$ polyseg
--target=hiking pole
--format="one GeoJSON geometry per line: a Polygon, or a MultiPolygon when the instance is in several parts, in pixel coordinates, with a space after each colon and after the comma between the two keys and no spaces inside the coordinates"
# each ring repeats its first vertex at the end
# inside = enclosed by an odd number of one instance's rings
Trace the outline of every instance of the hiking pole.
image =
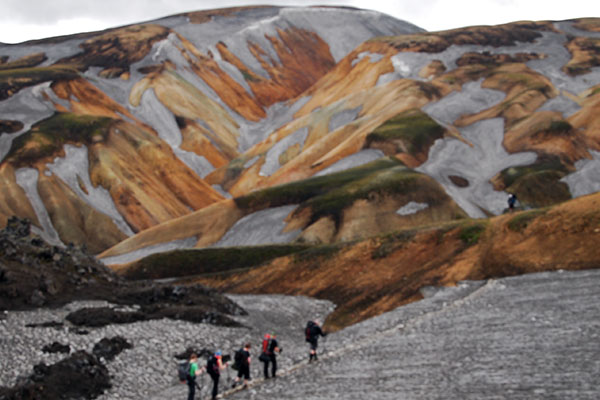
{"type": "Polygon", "coordinates": [[[230,373],[229,371],[229,367],[226,363],[227,380],[225,387],[228,387],[231,383],[230,373]]]}

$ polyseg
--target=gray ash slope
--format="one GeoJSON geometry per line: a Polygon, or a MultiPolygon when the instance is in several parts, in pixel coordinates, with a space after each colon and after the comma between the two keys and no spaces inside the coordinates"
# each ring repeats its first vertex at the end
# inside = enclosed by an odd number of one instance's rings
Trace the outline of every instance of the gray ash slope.
{"type": "MultiPolygon", "coordinates": [[[[596,382],[600,369],[600,350],[598,346],[600,319],[600,305],[596,302],[600,292],[600,271],[591,271],[541,273],[481,282],[465,282],[454,288],[423,290],[427,297],[423,300],[360,323],[328,336],[320,345],[325,352],[318,363],[306,364],[303,345],[294,364],[282,363],[281,377],[273,381],[262,381],[258,366],[253,370],[254,382],[249,390],[226,394],[226,398],[239,399],[457,399],[597,399],[600,395],[596,382]]],[[[174,386],[156,393],[151,400],[185,396],[185,388],[174,386]]]]}

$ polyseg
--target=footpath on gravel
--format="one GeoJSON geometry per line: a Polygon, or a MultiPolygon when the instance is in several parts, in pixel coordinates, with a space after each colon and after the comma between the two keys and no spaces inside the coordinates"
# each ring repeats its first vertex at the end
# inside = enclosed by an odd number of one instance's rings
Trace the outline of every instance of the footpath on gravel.
{"type": "MultiPolygon", "coordinates": [[[[424,290],[428,297],[422,301],[406,306],[328,336],[320,345],[325,352],[318,363],[307,364],[305,360],[281,367],[285,370],[277,380],[256,379],[248,390],[223,392],[223,398],[240,399],[421,399],[598,399],[600,395],[597,379],[600,373],[600,271],[591,271],[542,273],[480,282],[465,282],[454,288],[424,290]]],[[[206,390],[202,398],[209,398],[206,390]]]]}

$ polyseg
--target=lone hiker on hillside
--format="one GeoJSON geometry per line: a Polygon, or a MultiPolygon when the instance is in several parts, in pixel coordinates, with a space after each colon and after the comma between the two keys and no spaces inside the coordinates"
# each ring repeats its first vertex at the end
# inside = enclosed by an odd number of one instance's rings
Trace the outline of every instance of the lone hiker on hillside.
{"type": "Polygon", "coordinates": [[[194,400],[195,395],[196,383],[196,377],[201,374],[204,370],[204,368],[199,368],[198,363],[198,357],[196,353],[192,353],[190,356],[188,365],[189,367],[189,373],[188,371],[186,382],[188,386],[188,400],[194,400]]]}
{"type": "Polygon", "coordinates": [[[268,368],[270,363],[272,363],[271,375],[275,379],[277,368],[276,353],[280,353],[281,350],[276,339],[276,335],[272,335],[266,334],[263,340],[263,351],[261,355],[261,360],[264,364],[264,378],[269,380],[268,368]]]}
{"type": "Polygon", "coordinates": [[[508,202],[509,210],[510,212],[514,211],[515,204],[517,200],[517,198],[515,194],[511,193],[510,195],[509,193],[508,202]]]}
{"type": "Polygon", "coordinates": [[[308,321],[305,331],[306,342],[310,343],[310,350],[309,363],[313,361],[313,358],[316,362],[318,360],[317,353],[318,342],[319,336],[325,337],[327,334],[323,332],[320,326],[320,320],[316,320],[314,321],[308,321]]]}
{"type": "Polygon", "coordinates": [[[241,389],[245,389],[248,387],[248,383],[251,378],[250,375],[250,366],[251,360],[250,351],[251,345],[250,343],[246,343],[243,348],[237,351],[235,357],[235,361],[237,365],[238,369],[237,377],[235,379],[232,385],[232,389],[236,386],[242,377],[244,378],[244,384],[241,389]]]}
{"type": "Polygon", "coordinates": [[[220,377],[220,371],[227,367],[227,363],[223,364],[222,361],[222,354],[220,350],[219,350],[208,359],[206,369],[208,374],[210,375],[213,382],[212,399],[215,400],[218,394],[218,385],[220,377]]]}

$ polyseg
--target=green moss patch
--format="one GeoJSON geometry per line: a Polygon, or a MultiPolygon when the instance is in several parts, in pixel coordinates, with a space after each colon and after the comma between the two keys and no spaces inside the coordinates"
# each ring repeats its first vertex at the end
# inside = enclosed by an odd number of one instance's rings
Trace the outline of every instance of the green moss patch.
{"type": "Polygon", "coordinates": [[[130,279],[161,279],[175,277],[230,274],[259,266],[276,258],[300,252],[307,249],[309,245],[267,245],[263,246],[255,246],[177,250],[151,255],[138,261],[128,268],[124,276],[130,279]]]}
{"type": "Polygon", "coordinates": [[[344,243],[324,244],[311,246],[302,251],[295,253],[293,258],[295,263],[301,263],[313,261],[323,261],[328,259],[336,255],[345,247],[351,245],[349,241],[348,243],[344,243]]]}
{"type": "Polygon", "coordinates": [[[532,221],[546,213],[548,209],[537,209],[519,213],[509,221],[507,226],[511,230],[515,232],[523,232],[532,221]]]}
{"type": "Polygon", "coordinates": [[[487,227],[487,221],[483,222],[474,222],[467,224],[463,225],[460,229],[459,236],[462,242],[470,246],[478,243],[481,236],[485,231],[487,227]]]}
{"type": "Polygon", "coordinates": [[[399,160],[391,158],[384,158],[361,166],[336,173],[322,176],[305,179],[252,192],[248,194],[234,199],[237,205],[241,210],[255,211],[266,208],[292,204],[300,204],[314,197],[324,195],[335,189],[366,178],[378,172],[403,165],[399,160]]]}
{"type": "Polygon", "coordinates": [[[380,237],[380,241],[379,246],[375,249],[371,255],[371,259],[378,259],[387,257],[390,254],[404,247],[408,243],[413,240],[417,230],[406,230],[386,234],[380,237]]]}
{"type": "Polygon", "coordinates": [[[114,120],[110,118],[66,113],[56,113],[51,117],[38,123],[29,131],[15,139],[7,156],[10,161],[17,166],[30,165],[40,159],[52,156],[60,152],[66,143],[87,144],[104,140],[108,134],[110,125],[114,120]]]}
{"type": "Polygon", "coordinates": [[[382,196],[400,194],[407,194],[421,190],[425,182],[422,174],[408,168],[401,166],[398,166],[381,171],[378,171],[344,185],[340,185],[324,194],[316,196],[301,204],[296,212],[300,212],[304,208],[309,207],[312,211],[312,218],[311,222],[315,222],[323,217],[329,216],[333,217],[334,221],[339,225],[343,211],[359,199],[367,199],[373,196],[382,196]]]}
{"type": "Polygon", "coordinates": [[[338,227],[344,210],[360,199],[370,199],[380,197],[399,195],[407,195],[418,192],[421,196],[427,198],[428,205],[433,206],[437,205],[440,198],[440,189],[435,181],[427,176],[406,167],[398,160],[392,157],[380,159],[364,165],[333,174],[310,178],[253,192],[234,200],[240,209],[252,212],[267,208],[293,204],[300,204],[294,214],[299,214],[308,208],[312,212],[309,223],[313,223],[324,217],[332,217],[338,227]]]}
{"type": "MultiPolygon", "coordinates": [[[[559,180],[569,173],[565,165],[562,164],[559,157],[542,157],[535,163],[527,166],[515,167],[511,167],[502,171],[500,177],[504,185],[506,191],[516,194],[521,204],[536,207],[542,207],[568,200],[572,197],[567,184],[559,180]]],[[[563,129],[567,127],[561,125],[558,129],[563,129]]]]}
{"type": "Polygon", "coordinates": [[[366,141],[367,148],[373,144],[383,142],[395,144],[395,153],[407,153],[413,155],[427,152],[429,148],[435,140],[443,137],[445,129],[428,116],[427,114],[417,109],[414,109],[401,113],[388,120],[377,128],[367,136],[366,141]]]}

